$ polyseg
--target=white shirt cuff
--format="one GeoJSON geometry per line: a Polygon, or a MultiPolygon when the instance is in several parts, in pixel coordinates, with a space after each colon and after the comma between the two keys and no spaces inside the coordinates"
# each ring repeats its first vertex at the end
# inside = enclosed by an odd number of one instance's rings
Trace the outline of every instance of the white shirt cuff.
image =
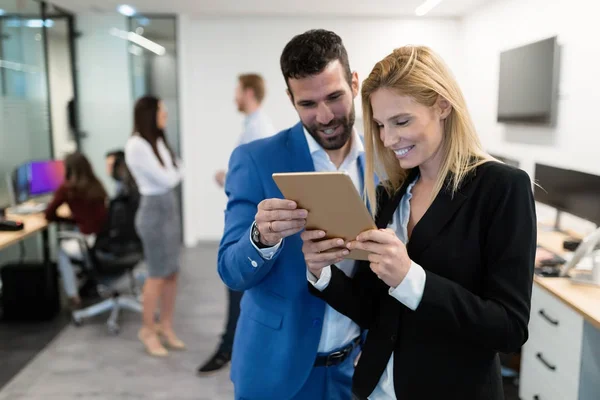
{"type": "Polygon", "coordinates": [[[320,291],[326,289],[331,279],[331,266],[327,266],[321,270],[320,276],[318,280],[314,274],[307,269],[307,279],[314,287],[320,291]]]}
{"type": "Polygon", "coordinates": [[[426,274],[423,268],[413,261],[408,272],[403,281],[395,288],[389,288],[389,294],[397,300],[413,311],[416,310],[422,298],[426,280],[426,274]]]}
{"type": "Polygon", "coordinates": [[[283,239],[281,240],[275,245],[271,247],[265,248],[258,248],[252,239],[251,235],[252,231],[252,228],[250,231],[250,241],[252,245],[259,253],[263,259],[267,260],[271,260],[277,252],[281,245],[283,239]]]}

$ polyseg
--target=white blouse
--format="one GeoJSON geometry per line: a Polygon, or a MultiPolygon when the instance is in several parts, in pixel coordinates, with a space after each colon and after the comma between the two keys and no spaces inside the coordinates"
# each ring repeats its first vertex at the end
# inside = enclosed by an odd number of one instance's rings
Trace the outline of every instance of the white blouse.
{"type": "Polygon", "coordinates": [[[134,135],[129,138],[125,147],[125,157],[126,163],[135,180],[141,195],[156,195],[165,194],[178,185],[182,178],[182,174],[180,162],[176,168],[173,164],[170,153],[162,139],[157,139],[157,150],[163,162],[164,166],[160,164],[149,142],[138,135],[134,135]]]}

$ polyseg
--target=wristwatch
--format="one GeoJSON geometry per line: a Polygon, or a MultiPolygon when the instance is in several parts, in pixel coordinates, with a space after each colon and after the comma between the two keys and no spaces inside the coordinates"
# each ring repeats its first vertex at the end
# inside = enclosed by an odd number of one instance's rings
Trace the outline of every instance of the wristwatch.
{"type": "Polygon", "coordinates": [[[254,244],[260,249],[271,247],[260,242],[260,232],[257,227],[256,222],[254,222],[252,226],[251,233],[251,237],[254,244]]]}

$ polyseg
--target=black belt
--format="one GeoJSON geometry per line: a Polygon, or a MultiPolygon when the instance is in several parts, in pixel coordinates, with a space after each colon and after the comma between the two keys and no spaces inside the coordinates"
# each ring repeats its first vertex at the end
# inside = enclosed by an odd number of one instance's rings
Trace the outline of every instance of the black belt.
{"type": "Polygon", "coordinates": [[[325,367],[336,366],[340,364],[345,361],[348,357],[358,345],[360,343],[361,337],[359,336],[350,343],[345,347],[339,350],[326,355],[317,356],[314,365],[316,367],[325,367]]]}

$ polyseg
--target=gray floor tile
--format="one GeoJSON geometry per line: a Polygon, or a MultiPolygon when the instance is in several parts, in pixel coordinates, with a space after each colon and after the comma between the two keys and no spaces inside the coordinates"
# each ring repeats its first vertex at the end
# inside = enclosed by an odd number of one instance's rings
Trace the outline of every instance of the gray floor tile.
{"type": "Polygon", "coordinates": [[[201,378],[195,375],[197,366],[213,353],[224,325],[224,315],[226,308],[226,291],[216,272],[216,245],[212,244],[184,250],[175,324],[176,331],[188,347],[187,351],[180,352],[172,351],[166,359],[153,358],[144,353],[143,346],[136,338],[141,316],[125,312],[121,318],[121,333],[117,336],[109,335],[104,324],[108,315],[87,322],[81,327],[68,326],[25,368],[0,391],[0,400],[64,400],[79,399],[102,400],[139,399],[162,400],[193,399],[228,400],[234,397],[228,369],[209,377],[201,378]]]}

